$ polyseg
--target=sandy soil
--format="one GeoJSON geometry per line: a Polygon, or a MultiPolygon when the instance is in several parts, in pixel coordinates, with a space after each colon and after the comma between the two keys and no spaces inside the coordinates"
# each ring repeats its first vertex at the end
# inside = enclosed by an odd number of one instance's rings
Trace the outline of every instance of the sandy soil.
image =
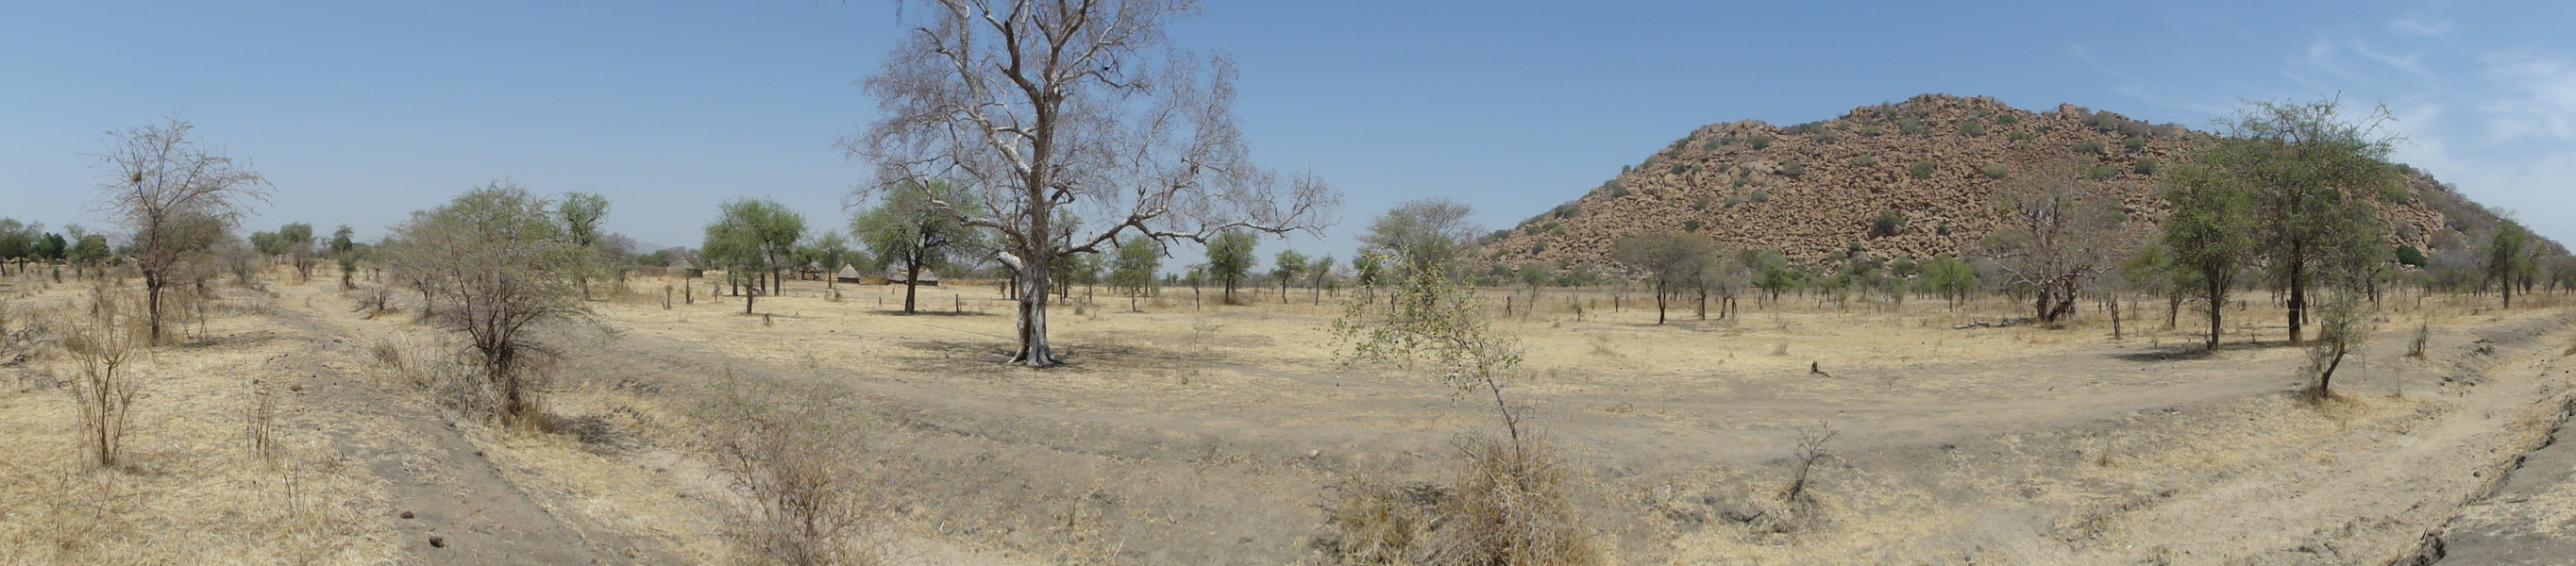
{"type": "MultiPolygon", "coordinates": [[[[2294,398],[2300,352],[2280,346],[2279,312],[2261,304],[2231,315],[2230,351],[2189,356],[2196,335],[2165,329],[2161,302],[2128,305],[2120,341],[2097,310],[2069,329],[1949,327],[2018,314],[2005,302],[1828,305],[1793,297],[1777,307],[1746,302],[1742,320],[1655,323],[1633,293],[1546,291],[1532,313],[1527,292],[1510,293],[1514,315],[1497,323],[1530,352],[1512,391],[1579,460],[1591,520],[1628,564],[1946,563],[2380,564],[2422,556],[2450,563],[2516,563],[2477,553],[2568,540],[2576,497],[2549,439],[2568,408],[2570,313],[2544,296],[2503,312],[2481,297],[2392,298],[2370,346],[2338,379],[2341,398],[2316,404],[2294,398]],[[1808,508],[1779,503],[1794,440],[1823,426],[1837,431],[1808,508]],[[2403,355],[2418,324],[2431,328],[2424,358],[2403,355]]],[[[1052,313],[1070,367],[1036,371],[1008,367],[1009,306],[989,287],[924,288],[925,315],[890,313],[901,289],[797,283],[747,316],[733,297],[662,306],[659,281],[597,307],[597,329],[565,329],[548,410],[576,426],[561,434],[492,429],[442,408],[422,382],[451,344],[405,315],[362,320],[328,280],[226,299],[248,305],[206,324],[212,346],[158,354],[173,414],[216,416],[238,404],[211,375],[305,384],[295,419],[315,426],[302,450],[318,462],[306,485],[335,482],[328,508],[347,510],[326,563],[723,563],[734,557],[719,532],[730,485],[701,445],[702,400],[738,382],[845,387],[865,399],[869,453],[891,502],[891,562],[921,564],[1317,564],[1335,486],[1361,475],[1407,482],[1443,482],[1459,436],[1492,429],[1490,408],[1401,370],[1340,365],[1325,326],[1337,312],[1332,297],[1270,289],[1252,306],[1194,305],[1186,288],[1136,303],[1109,298],[1052,313]],[[411,363],[396,369],[375,353],[389,347],[411,363]]],[[[30,365],[0,401],[0,422],[19,446],[70,445],[67,395],[29,384],[30,365]]],[[[141,442],[195,459],[156,477],[221,486],[223,442],[156,429],[141,442]]],[[[0,556],[45,563],[48,520],[24,503],[0,509],[0,556]]],[[[87,476],[60,453],[0,469],[31,481],[87,476]]],[[[176,531],[213,539],[245,527],[198,511],[176,531]]],[[[13,304],[70,300],[72,289],[12,281],[13,304]]],[[[174,556],[251,556],[213,546],[174,556]]],[[[250,507],[256,496],[204,487],[250,507]]]]}

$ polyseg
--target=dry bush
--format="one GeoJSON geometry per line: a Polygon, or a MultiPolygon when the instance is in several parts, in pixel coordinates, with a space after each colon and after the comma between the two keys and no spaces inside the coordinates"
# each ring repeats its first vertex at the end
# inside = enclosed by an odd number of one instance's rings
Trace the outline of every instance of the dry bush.
{"type": "Polygon", "coordinates": [[[877,475],[863,463],[865,431],[850,419],[855,412],[846,393],[820,386],[800,387],[750,385],[729,377],[722,392],[706,411],[710,449],[719,468],[729,474],[738,500],[728,509],[723,534],[743,550],[743,563],[806,566],[878,564],[883,561],[883,539],[888,513],[883,507],[884,494],[877,475]]]}
{"type": "Polygon", "coordinates": [[[1572,470],[1548,440],[1527,433],[1517,442],[1478,439],[1468,442],[1458,487],[1444,506],[1429,535],[1424,564],[1443,565],[1582,565],[1603,563],[1600,550],[1574,507],[1572,470]]]}
{"type": "Polygon", "coordinates": [[[267,463],[273,464],[277,461],[278,451],[276,423],[279,411],[273,386],[264,380],[254,379],[247,384],[252,400],[243,410],[245,444],[252,458],[267,463]]]}
{"type": "Polygon", "coordinates": [[[81,406],[84,442],[100,467],[118,466],[122,445],[131,423],[132,404],[142,395],[142,381],[129,367],[146,352],[141,318],[127,311],[119,293],[102,289],[94,293],[90,314],[71,325],[62,345],[79,370],[77,395],[81,406]]]}
{"type": "Polygon", "coordinates": [[[1578,519],[1573,471],[1551,443],[1527,430],[1519,442],[1479,438],[1464,443],[1453,488],[1445,489],[1425,484],[1397,485],[1363,473],[1342,486],[1341,498],[1327,512],[1334,534],[1323,544],[1340,562],[1352,564],[1401,564],[1431,566],[1536,565],[1584,565],[1605,563],[1604,554],[1591,530],[1578,519]]]}
{"type": "Polygon", "coordinates": [[[1794,470],[1790,482],[1782,489],[1782,501],[1797,505],[1812,504],[1813,498],[1809,491],[1813,484],[1811,475],[1816,462],[1833,455],[1824,447],[1839,434],[1828,423],[1820,423],[1814,427],[1801,427],[1799,440],[1793,455],[1794,470]]]}
{"type": "Polygon", "coordinates": [[[1339,486],[1340,499],[1327,509],[1327,522],[1334,530],[1333,536],[1321,541],[1321,546],[1344,564],[1410,564],[1417,545],[1432,519],[1432,512],[1448,495],[1443,489],[1427,484],[1398,485],[1377,474],[1355,474],[1339,486]]]}
{"type": "Polygon", "coordinates": [[[398,309],[392,306],[393,290],[382,286],[352,290],[354,306],[352,312],[363,313],[362,319],[371,320],[383,315],[398,312],[398,309]]]}

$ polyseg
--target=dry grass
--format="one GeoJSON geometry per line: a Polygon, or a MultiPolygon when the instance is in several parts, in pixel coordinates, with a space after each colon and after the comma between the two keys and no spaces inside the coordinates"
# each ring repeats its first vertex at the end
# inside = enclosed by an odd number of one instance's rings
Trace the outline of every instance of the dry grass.
{"type": "MultiPolygon", "coordinates": [[[[395,548],[370,534],[384,531],[384,486],[339,455],[321,425],[355,421],[349,415],[309,415],[294,409],[295,400],[282,393],[261,404],[257,387],[244,387],[233,376],[275,372],[264,365],[296,351],[285,343],[232,340],[261,330],[266,321],[221,315],[237,308],[209,303],[210,319],[192,323],[212,345],[163,348],[146,363],[128,363],[117,372],[149,393],[128,398],[123,409],[135,415],[118,439],[118,467],[102,468],[95,463],[95,432],[82,399],[89,398],[85,362],[72,349],[97,350],[97,335],[65,340],[24,367],[0,369],[36,374],[35,387],[0,393],[0,472],[0,564],[370,564],[391,561],[395,548]],[[53,375],[76,376],[77,388],[52,388],[53,375]],[[267,457],[242,458],[245,449],[267,457]]],[[[76,334],[94,302],[63,300],[42,309],[18,309],[19,313],[76,334]]]]}

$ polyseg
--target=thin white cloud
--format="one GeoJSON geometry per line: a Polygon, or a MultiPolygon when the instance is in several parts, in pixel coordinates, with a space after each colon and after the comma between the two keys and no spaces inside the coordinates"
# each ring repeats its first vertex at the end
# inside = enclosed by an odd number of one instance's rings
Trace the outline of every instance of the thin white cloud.
{"type": "Polygon", "coordinates": [[[2387,27],[2391,32],[2401,35],[2433,37],[2443,37],[2449,35],[2453,29],[2453,23],[2447,20],[2435,18],[2419,13],[2411,12],[2407,14],[2387,21],[2387,27]]]}
{"type": "Polygon", "coordinates": [[[2355,40],[2347,43],[2354,53],[2383,65],[2403,71],[2429,81],[2438,82],[2443,79],[2423,63],[2425,55],[2421,53],[2398,54],[2381,51],[2374,48],[2367,42],[2355,40]]]}
{"type": "Polygon", "coordinates": [[[2565,144],[2576,143],[2576,67],[2562,60],[2530,55],[2492,55],[2487,58],[2488,68],[2483,75],[2504,92],[2478,105],[2487,115],[2488,143],[2500,143],[2535,138],[2541,138],[2565,144]]]}

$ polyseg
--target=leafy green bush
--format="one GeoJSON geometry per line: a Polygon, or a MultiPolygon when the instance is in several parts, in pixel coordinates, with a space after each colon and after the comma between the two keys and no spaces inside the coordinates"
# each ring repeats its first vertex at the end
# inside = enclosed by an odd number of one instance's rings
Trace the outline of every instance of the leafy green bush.
{"type": "Polygon", "coordinates": [[[1860,129],[1860,134],[1867,136],[1878,136],[1883,134],[1884,132],[1881,128],[1874,126],[1867,126],[1860,129]]]}
{"type": "Polygon", "coordinates": [[[1530,248],[1530,253],[1535,254],[1543,252],[1547,247],[1547,242],[1543,241],[1536,241],[1538,242],[1533,242],[1530,248]]]}
{"type": "Polygon", "coordinates": [[[2070,151],[2077,154],[2090,155],[2100,155],[2104,153],[2104,145],[2097,141],[2084,141],[2070,145],[2070,151]]]}
{"type": "Polygon", "coordinates": [[[1714,150],[1719,148],[1722,144],[1717,140],[1709,140],[1701,142],[1700,147],[1704,150],[1714,150]]]}
{"type": "Polygon", "coordinates": [[[1952,226],[1946,223],[1936,225],[1936,235],[1947,236],[1951,234],[1952,230],[1952,226]]]}
{"type": "Polygon", "coordinates": [[[1780,167],[1779,173],[1790,178],[1801,178],[1805,170],[1805,166],[1799,162],[1790,162],[1780,167]]]}
{"type": "Polygon", "coordinates": [[[1874,166],[1878,160],[1873,156],[1863,156],[1852,159],[1851,164],[1856,167],[1867,167],[1874,166]]]}
{"type": "Polygon", "coordinates": [[[2394,249],[2395,259],[2401,264],[2410,266],[2421,267],[2429,264],[2429,258],[2420,250],[2410,245],[2400,245],[2394,249]]]}
{"type": "Polygon", "coordinates": [[[2016,123],[2018,119],[2017,115],[2009,113],[1996,115],[1993,119],[1994,123],[2001,125],[2008,125],[2016,123]]]}
{"type": "Polygon", "coordinates": [[[1571,218],[1577,215],[1581,212],[1581,208],[1579,204],[1571,203],[1566,203],[1554,209],[1557,218],[1571,218]]]}
{"type": "Polygon", "coordinates": [[[1994,179],[2006,179],[2009,175],[2009,168],[2004,165],[1998,164],[1991,164],[1982,168],[1982,173],[1988,177],[1994,179]]]}
{"type": "Polygon", "coordinates": [[[1749,197],[1750,202],[1760,203],[1770,201],[1770,195],[1764,190],[1755,190],[1749,197]]]}
{"type": "Polygon", "coordinates": [[[2132,136],[2127,138],[2123,141],[2123,145],[2126,150],[2130,152],[2137,152],[2143,150],[2146,144],[2146,140],[2141,137],[2132,136]]]}
{"type": "Polygon", "coordinates": [[[1678,163],[1671,166],[1668,171],[1671,174],[1682,174],[1690,171],[1692,166],[1687,164],[1680,164],[1678,163]]]}
{"type": "Polygon", "coordinates": [[[2036,138],[2036,134],[2028,131],[2014,131],[2007,134],[2008,139],[2014,141],[2028,141],[2036,138]]]}
{"type": "Polygon", "coordinates": [[[1932,177],[1936,166],[1930,161],[1919,161],[1912,165],[1910,169],[1911,176],[1918,179],[1928,179],[1932,177]]]}
{"type": "Polygon", "coordinates": [[[1701,197],[1696,199],[1692,202],[1691,207],[1695,211],[1700,210],[1704,210],[1710,205],[1710,199],[1705,197],[1701,197]]]}
{"type": "Polygon", "coordinates": [[[1768,136],[1755,136],[1746,141],[1751,149],[1759,150],[1767,148],[1772,143],[1772,138],[1768,136]]]}
{"type": "Polygon", "coordinates": [[[2082,174],[2083,178],[2090,180],[2100,180],[2107,179],[2117,174],[2116,168],[2106,164],[2098,164],[2090,166],[2083,170],[2082,174]]]}
{"type": "Polygon", "coordinates": [[[2158,161],[2150,156],[2137,159],[2133,167],[2133,172],[2143,175],[2151,175],[2156,173],[2160,165],[2158,161]]]}
{"type": "Polygon", "coordinates": [[[1695,232],[1699,230],[1702,224],[1702,221],[1695,219],[1687,220],[1683,223],[1683,231],[1691,232],[1695,232]]]}
{"type": "Polygon", "coordinates": [[[1958,130],[1961,134],[1972,137],[1979,137],[1986,135],[1987,131],[1984,124],[1977,121],[1963,121],[1958,124],[1958,130]]]}

